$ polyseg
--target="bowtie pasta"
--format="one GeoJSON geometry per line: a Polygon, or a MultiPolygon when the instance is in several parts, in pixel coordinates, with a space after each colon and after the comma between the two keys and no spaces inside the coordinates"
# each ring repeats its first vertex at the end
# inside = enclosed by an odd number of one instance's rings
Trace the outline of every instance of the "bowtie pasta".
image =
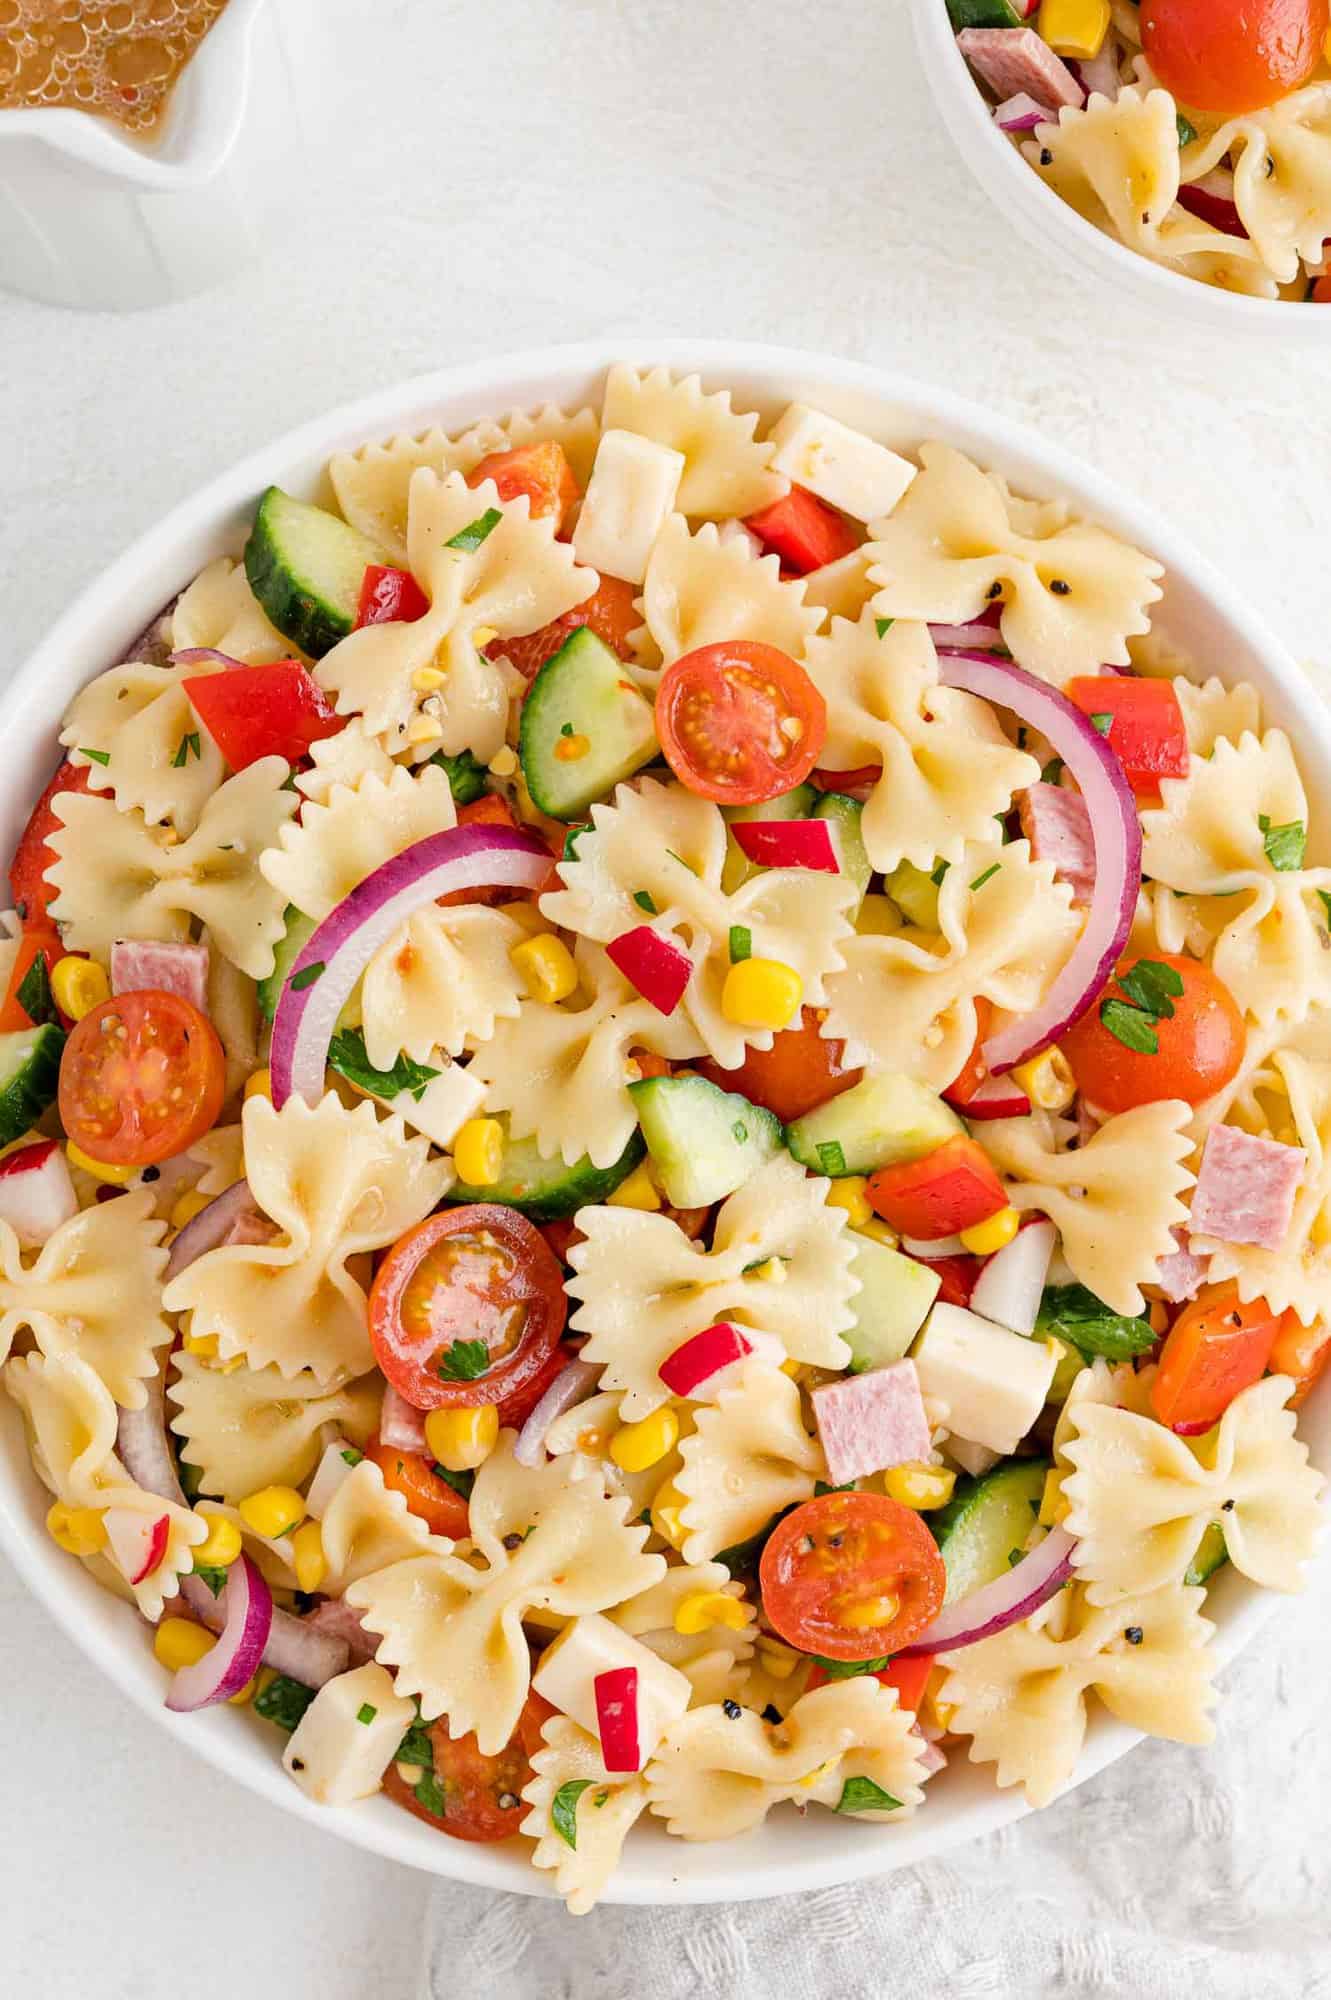
{"type": "MultiPolygon", "coordinates": [[[[1097,1706],[1161,1736],[1206,1741],[1215,1697],[1206,1589],[1226,1567],[1264,1588],[1295,1589],[1317,1534],[1321,1485],[1295,1424],[1331,1347],[1331,871],[1314,850],[1298,756],[1248,687],[1197,676],[1158,616],[1164,573],[1149,554],[928,438],[908,456],[814,408],[740,412],[725,388],[617,367],[598,407],[521,412],[339,453],[327,469],[337,513],[269,488],[244,549],[211,564],[65,714],[61,763],[14,857],[0,963],[0,1380],[21,1414],[52,1538],[145,1620],[173,1708],[243,1698],[282,1733],[291,1780],[336,1810],[377,1792],[450,1838],[521,1841],[575,1914],[593,1906],[643,1819],[687,1840],[731,1837],[810,1804],[891,1832],[965,1753],[1041,1804],[1071,1781],[1097,1706]]],[[[1060,174],[1102,189],[1103,147],[1162,124],[1160,89],[1067,118],[1060,174]]],[[[1320,112],[1196,132],[1208,169],[1264,129],[1279,166],[1311,158],[1320,112]]],[[[1305,237],[1238,166],[1266,261],[1305,237]]],[[[1149,244],[1184,254],[1163,214],[1149,244]]]]}

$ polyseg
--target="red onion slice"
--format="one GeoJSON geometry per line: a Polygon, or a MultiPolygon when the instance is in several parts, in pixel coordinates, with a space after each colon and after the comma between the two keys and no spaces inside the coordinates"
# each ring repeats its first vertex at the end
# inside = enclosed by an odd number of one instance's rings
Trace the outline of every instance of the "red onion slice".
{"type": "MultiPolygon", "coordinates": [[[[270,1625],[263,1649],[263,1663],[315,1690],[346,1669],[350,1652],[345,1639],[312,1627],[308,1622],[279,1609],[272,1609],[270,1625]]],[[[181,1592],[201,1623],[213,1631],[220,1631],[224,1622],[221,1600],[215,1599],[207,1583],[195,1573],[181,1578],[181,1592]]],[[[169,1601],[166,1608],[168,1616],[172,1607],[169,1601]]]]}
{"type": "Polygon", "coordinates": [[[327,1051],[340,1013],[370,959],[417,910],[446,895],[492,887],[535,889],[549,876],[551,856],[547,847],[535,835],[494,826],[475,825],[445,830],[415,843],[374,870],[316,928],[297,958],[279,995],[273,1026],[270,1063],[273,1104],[279,1108],[293,1094],[315,1104],[323,1094],[327,1051]]]}
{"type": "Polygon", "coordinates": [[[1089,720],[1063,694],[1012,663],[975,652],[940,656],[940,681],[1011,711],[1047,739],[1080,789],[1088,813],[1095,852],[1095,888],[1081,937],[1041,1005],[1031,1014],[1010,1021],[986,1040],[981,1053],[991,1076],[1008,1071],[1052,1043],[1089,1008],[1110,979],[1129,934],[1141,882],[1141,829],[1132,792],[1117,756],[1089,720]]]}
{"type": "Polygon", "coordinates": [[[229,1187],[216,1197],[181,1229],[172,1243],[163,1281],[164,1286],[202,1255],[224,1243],[234,1225],[246,1213],[257,1211],[247,1180],[242,1179],[229,1187]]]}
{"type": "Polygon", "coordinates": [[[134,1482],[142,1489],[182,1507],[188,1506],[178,1475],[175,1459],[167,1432],[164,1393],[164,1369],[160,1364],[156,1375],[145,1383],[147,1399],[143,1408],[137,1411],[121,1409],[118,1416],[117,1453],[134,1482]]]}
{"type": "Polygon", "coordinates": [[[1247,233],[1234,198],[1234,176],[1231,172],[1218,168],[1192,183],[1185,183],[1180,186],[1177,199],[1186,211],[1223,232],[1237,238],[1246,238],[1247,233]]]}
{"type": "Polygon", "coordinates": [[[515,1459],[524,1466],[535,1467],[546,1461],[545,1439],[549,1429],[557,1417],[589,1396],[599,1378],[600,1367],[581,1360],[573,1360],[557,1375],[533,1408],[518,1434],[513,1453],[515,1459]]]}
{"type": "Polygon", "coordinates": [[[181,665],[198,665],[214,663],[226,668],[243,668],[247,663],[213,648],[194,647],[175,651],[170,655],[171,663],[181,665]]]}
{"type": "Polygon", "coordinates": [[[227,1580],[217,1605],[224,1619],[216,1643],[202,1659],[175,1672],[166,1699],[167,1708],[185,1714],[228,1699],[245,1687],[262,1663],[273,1614],[272,1596],[255,1563],[244,1551],[227,1570],[227,1580]]]}
{"type": "Polygon", "coordinates": [[[1006,99],[995,108],[993,115],[995,123],[1006,133],[1033,131],[1039,124],[1051,122],[1051,115],[1047,107],[1025,92],[1019,92],[1006,99]]]}
{"type": "Polygon", "coordinates": [[[1010,1571],[946,1608],[914,1643],[900,1650],[899,1658],[954,1651],[977,1642],[1028,1617],[1059,1590],[1073,1574],[1072,1556],[1077,1541],[1065,1528],[1058,1526],[1010,1571]]]}

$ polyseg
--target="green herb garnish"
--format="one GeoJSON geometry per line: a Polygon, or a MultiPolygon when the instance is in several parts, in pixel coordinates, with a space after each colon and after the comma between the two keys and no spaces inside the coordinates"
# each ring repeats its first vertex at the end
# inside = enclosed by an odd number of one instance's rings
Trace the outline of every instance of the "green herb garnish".
{"type": "Polygon", "coordinates": [[[80,746],[79,753],[88,759],[104,767],[109,765],[110,759],[110,753],[92,748],[80,746]]]}
{"type": "Polygon", "coordinates": [[[1176,122],[1177,138],[1180,149],[1193,143],[1198,136],[1195,128],[1187,118],[1181,112],[1176,114],[1176,122]]]}
{"type": "Polygon", "coordinates": [[[183,768],[187,763],[191,755],[197,759],[201,758],[201,746],[200,735],[198,731],[188,733],[183,737],[172,760],[172,768],[183,768]]]}
{"type": "Polygon", "coordinates": [[[1089,717],[1090,723],[1103,738],[1108,736],[1114,718],[1112,712],[1091,713],[1089,717]]]}
{"type": "Polygon", "coordinates": [[[363,1461],[364,1454],[355,1447],[347,1447],[340,1452],[340,1456],[347,1465],[353,1467],[363,1461]]]}
{"type": "Polygon", "coordinates": [[[399,1054],[390,1071],[378,1070],[369,1063],[362,1030],[356,1028],[340,1031],[333,1036],[327,1056],[327,1065],[370,1094],[389,1102],[404,1092],[419,1104],[430,1083],[442,1073],[438,1068],[414,1062],[404,1054],[399,1054]]]}
{"type": "Polygon", "coordinates": [[[578,1800],[593,1780],[568,1780],[559,1787],[552,1802],[551,1815],[553,1829],[566,1843],[570,1848],[576,1850],[576,1811],[578,1800]]]}
{"type": "Polygon", "coordinates": [[[490,1362],[490,1351],[487,1343],[480,1339],[470,1340],[456,1340],[445,1350],[436,1371],[442,1380],[467,1381],[478,1379],[486,1373],[490,1362]]]}
{"type": "Polygon", "coordinates": [[[1127,1361],[1152,1349],[1157,1339],[1146,1318],[1117,1314],[1085,1286],[1075,1283],[1045,1287],[1037,1316],[1035,1334],[1042,1338],[1057,1337],[1089,1359],[1099,1356],[1111,1362],[1127,1361]]]}
{"type": "Polygon", "coordinates": [[[215,1598],[219,1597],[227,1582],[227,1571],[224,1567],[202,1566],[196,1563],[192,1572],[203,1580],[215,1598]]]}
{"type": "Polygon", "coordinates": [[[358,1710],[356,1719],[360,1724],[368,1726],[375,1718],[377,1714],[377,1709],[373,1704],[363,1703],[358,1710]]]}
{"type": "Polygon", "coordinates": [[[830,1177],[841,1177],[847,1173],[843,1147],[838,1141],[819,1143],[817,1151],[820,1166],[830,1177]]]}
{"type": "Polygon", "coordinates": [[[476,552],[502,520],[502,510],[491,507],[446,542],[445,547],[467,553],[476,552]]]}
{"type": "Polygon", "coordinates": [[[433,1769],[433,1748],[428,1728],[418,1717],[405,1733],[394,1754],[394,1761],[422,1768],[428,1771],[433,1769]]]}
{"type": "Polygon", "coordinates": [[[1143,958],[1116,982],[1135,1006],[1156,1019],[1173,1018],[1175,1011],[1173,1001],[1183,995],[1185,989],[1183,978],[1176,968],[1143,958]]]}
{"type": "Polygon", "coordinates": [[[434,1816],[441,1819],[446,1816],[446,1797],[444,1791],[431,1767],[425,1771],[421,1778],[413,1788],[413,1795],[422,1806],[434,1816]]]}
{"type": "Polygon", "coordinates": [[[255,1695],[252,1705],[256,1713],[289,1733],[294,1731],[314,1697],[316,1691],[289,1677],[279,1674],[268,1686],[255,1695]]]}
{"type": "Polygon", "coordinates": [[[752,940],[751,931],[747,926],[730,926],[729,935],[729,955],[731,964],[737,964],[752,957],[752,940]]]}
{"type": "Polygon", "coordinates": [[[941,885],[948,871],[950,864],[945,860],[940,860],[936,865],[929,878],[935,885],[941,885]]]}
{"type": "Polygon", "coordinates": [[[431,1470],[465,1500],[469,1500],[474,1482],[474,1471],[452,1471],[436,1462],[431,1470]]]}
{"type": "Polygon", "coordinates": [[[17,989],[17,1001],[35,1027],[58,1021],[58,1013],[51,991],[48,966],[43,952],[37,952],[17,989]]]}
{"type": "Polygon", "coordinates": [[[472,803],[486,791],[486,771],[470,751],[465,750],[454,756],[438,751],[427,761],[442,768],[446,774],[455,804],[460,805],[472,803]]]}
{"type": "Polygon", "coordinates": [[[1268,815],[1258,815],[1258,825],[1262,833],[1265,854],[1274,869],[1281,872],[1297,871],[1303,864],[1306,845],[1306,827],[1302,820],[1273,826],[1268,815]]]}
{"type": "Polygon", "coordinates": [[[868,1777],[859,1776],[846,1779],[835,1811],[849,1813],[868,1811],[880,1811],[885,1812],[900,1809],[902,1803],[868,1777]]]}
{"type": "Polygon", "coordinates": [[[294,974],[288,982],[293,991],[301,991],[315,983],[322,975],[325,969],[325,963],[317,960],[294,974]]]}
{"type": "Polygon", "coordinates": [[[875,617],[875,626],[877,635],[881,640],[894,623],[892,618],[875,617]]]}
{"type": "Polygon", "coordinates": [[[1111,998],[1100,1003],[1099,1017],[1103,1025],[1124,1046],[1135,1052],[1156,1055],[1159,1049],[1158,1035],[1152,1018],[1138,1008],[1116,998],[1111,998]]]}
{"type": "Polygon", "coordinates": [[[659,914],[658,908],[650,893],[645,890],[634,892],[633,900],[637,906],[649,915],[659,914]]]}
{"type": "Polygon", "coordinates": [[[975,892],[987,882],[994,875],[1000,871],[1002,864],[996,861],[969,884],[971,892],[975,892]]]}

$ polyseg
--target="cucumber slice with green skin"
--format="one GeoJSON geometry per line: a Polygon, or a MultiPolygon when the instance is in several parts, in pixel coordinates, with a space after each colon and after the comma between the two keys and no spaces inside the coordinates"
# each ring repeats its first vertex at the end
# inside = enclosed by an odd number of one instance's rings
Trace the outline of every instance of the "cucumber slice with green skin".
{"type": "Polygon", "coordinates": [[[1228,1559],[1227,1550],[1222,1524],[1212,1523],[1205,1532],[1185,1573],[1184,1582],[1190,1586],[1205,1585],[1228,1559]]]}
{"type": "Polygon", "coordinates": [[[1025,24],[1026,17],[1023,11],[1009,0],[947,0],[949,16],[955,31],[961,32],[968,28],[1018,28],[1025,24]]]}
{"type": "Polygon", "coordinates": [[[940,1289],[941,1277],[926,1266],[854,1230],[847,1230],[845,1240],[854,1247],[850,1273],[860,1281],[861,1289],[849,1303],[857,1322],[842,1335],[852,1350],[850,1372],[857,1373],[886,1366],[904,1358],[924,1323],[940,1289]]]}
{"type": "Polygon", "coordinates": [[[732,1194],[782,1149],[783,1127],[773,1114],[699,1076],[650,1078],[628,1085],[648,1148],[669,1202],[677,1208],[705,1207],[732,1194]]]}
{"type": "Polygon", "coordinates": [[[785,1140],[793,1156],[806,1167],[834,1178],[869,1173],[876,1169],[922,1157],[966,1129],[961,1120],[941,1099],[912,1079],[900,1074],[886,1073],[870,1077],[788,1126],[785,1140]]]}
{"type": "Polygon", "coordinates": [[[455,805],[460,806],[472,803],[483,795],[487,788],[487,772],[470,751],[464,750],[453,757],[440,751],[426,761],[442,768],[447,776],[455,805]]]}
{"type": "Polygon", "coordinates": [[[930,1522],[947,1570],[945,1606],[1006,1574],[1023,1548],[1037,1519],[1049,1464],[1043,1459],[1008,1460],[982,1478],[962,1480],[950,1505],[932,1517],[930,1522]]]}
{"type": "Polygon", "coordinates": [[[860,802],[846,795],[826,792],[820,799],[813,816],[831,822],[837,829],[839,844],[841,873],[854,883],[861,897],[866,892],[874,872],[862,839],[861,826],[863,807],[860,802]]]}
{"type": "Polygon", "coordinates": [[[274,485],[262,495],[244,552],[245,574],[258,601],[273,626],[307,656],[318,659],[354,629],[367,565],[392,564],[391,556],[338,517],[314,505],[296,500],[274,485]]]}
{"type": "Polygon", "coordinates": [[[541,667],[522,706],[518,753],[530,795],[540,810],[561,821],[577,818],[658,754],[653,708],[631,683],[618,656],[587,627],[579,627],[541,667]],[[590,746],[581,757],[560,757],[560,747],[581,739],[590,746]]]}
{"type": "Polygon", "coordinates": [[[925,872],[906,860],[885,877],[884,885],[889,896],[910,923],[921,929],[938,931],[938,904],[940,881],[936,881],[934,874],[925,872]]]}
{"type": "Polygon", "coordinates": [[[66,1037],[55,1023],[46,1023],[36,1028],[0,1035],[0,1145],[7,1145],[24,1135],[56,1100],[61,1059],[66,1037]]]}
{"type": "Polygon", "coordinates": [[[641,1134],[635,1131],[621,1156],[607,1168],[596,1168],[586,1156],[569,1166],[559,1156],[542,1155],[533,1138],[510,1140],[507,1134],[507,1118],[500,1118],[506,1132],[501,1179],[491,1186],[476,1186],[457,1180],[445,1199],[450,1203],[498,1203],[515,1208],[534,1223],[568,1218],[583,1206],[604,1202],[641,1162],[646,1150],[641,1134]]]}
{"type": "Polygon", "coordinates": [[[271,973],[257,983],[257,998],[260,1009],[267,1021],[272,1022],[283,985],[296,959],[317,926],[314,920],[304,915],[293,905],[288,905],[284,913],[285,934],[274,946],[274,966],[271,973]]]}
{"type": "MultiPolygon", "coordinates": [[[[776,798],[753,805],[722,809],[726,822],[801,819],[810,817],[818,795],[811,785],[803,784],[776,798]]],[[[749,860],[732,836],[728,836],[721,884],[724,894],[733,894],[745,882],[762,872],[759,865],[749,860]]]]}

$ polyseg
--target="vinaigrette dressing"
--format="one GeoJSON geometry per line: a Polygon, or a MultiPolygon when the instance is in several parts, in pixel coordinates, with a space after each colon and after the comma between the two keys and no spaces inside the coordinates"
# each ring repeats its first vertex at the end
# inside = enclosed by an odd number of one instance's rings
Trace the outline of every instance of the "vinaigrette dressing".
{"type": "Polygon", "coordinates": [[[177,78],[223,10],[226,0],[100,0],[0,0],[0,108],[63,107],[97,113],[141,138],[155,137],[177,78]]]}

